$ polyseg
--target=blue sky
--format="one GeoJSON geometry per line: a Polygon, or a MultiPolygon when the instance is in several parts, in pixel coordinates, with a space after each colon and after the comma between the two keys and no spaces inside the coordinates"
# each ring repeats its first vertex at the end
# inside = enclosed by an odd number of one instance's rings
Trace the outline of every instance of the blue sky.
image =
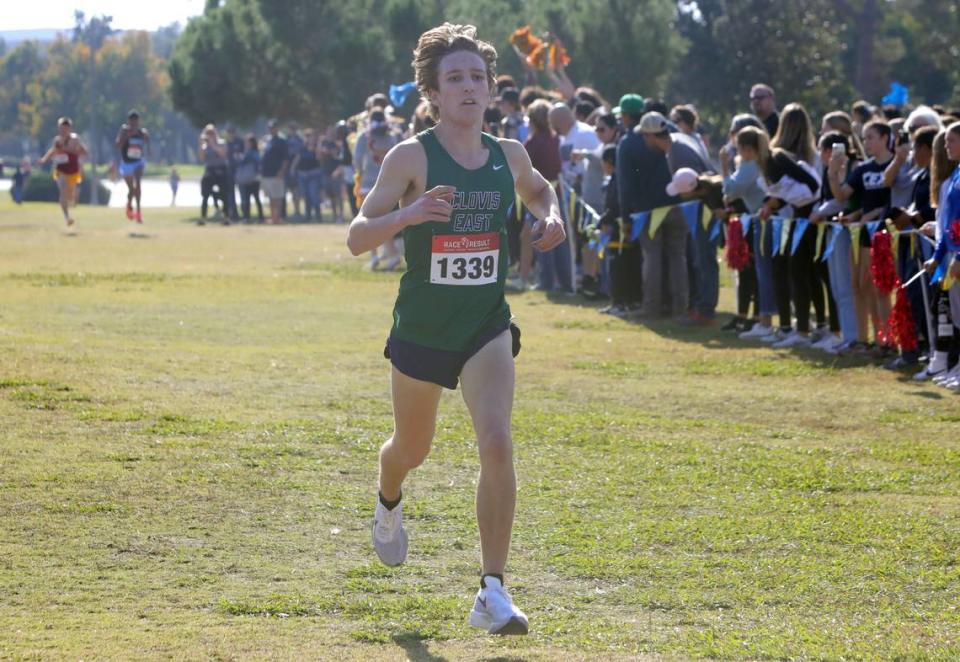
{"type": "Polygon", "coordinates": [[[4,11],[2,30],[19,30],[49,28],[68,29],[74,25],[74,12],[77,8],[88,16],[103,15],[113,16],[112,27],[119,29],[138,29],[151,30],[178,21],[184,25],[188,18],[203,13],[204,0],[31,0],[18,4],[15,11],[4,11]]]}

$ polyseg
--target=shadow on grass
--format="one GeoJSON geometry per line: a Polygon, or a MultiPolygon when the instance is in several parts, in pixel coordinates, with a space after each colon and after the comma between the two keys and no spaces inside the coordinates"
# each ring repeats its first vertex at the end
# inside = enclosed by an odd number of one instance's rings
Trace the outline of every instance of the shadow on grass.
{"type": "Polygon", "coordinates": [[[407,659],[413,662],[447,662],[448,658],[434,654],[430,652],[427,645],[416,633],[406,632],[397,634],[392,637],[394,643],[405,651],[407,659]]]}
{"type": "MultiPolygon", "coordinates": [[[[773,349],[770,345],[756,340],[741,340],[736,333],[721,331],[720,327],[734,317],[730,314],[719,314],[709,326],[685,326],[667,317],[640,320],[632,319],[622,320],[637,327],[642,327],[661,337],[680,342],[695,344],[707,350],[731,350],[756,349],[766,347],[772,349],[771,356],[775,358],[789,356],[810,363],[818,368],[838,369],[880,366],[879,360],[868,356],[838,356],[810,348],[773,349]]],[[[610,302],[587,299],[581,295],[574,296],[555,292],[545,294],[549,302],[584,309],[594,309],[602,320],[606,318],[599,310],[610,302]]],[[[899,381],[910,382],[912,374],[902,373],[899,381]]],[[[936,394],[922,397],[937,398],[936,394]]]]}
{"type": "Polygon", "coordinates": [[[134,232],[130,232],[128,235],[129,238],[134,239],[152,239],[154,235],[150,235],[145,233],[134,232]]]}
{"type": "MultiPolygon", "coordinates": [[[[932,400],[943,400],[946,394],[953,395],[953,392],[942,388],[940,391],[927,390],[910,392],[909,395],[932,400]]],[[[902,383],[917,384],[910,375],[905,374],[897,378],[897,380],[902,383]]]]}

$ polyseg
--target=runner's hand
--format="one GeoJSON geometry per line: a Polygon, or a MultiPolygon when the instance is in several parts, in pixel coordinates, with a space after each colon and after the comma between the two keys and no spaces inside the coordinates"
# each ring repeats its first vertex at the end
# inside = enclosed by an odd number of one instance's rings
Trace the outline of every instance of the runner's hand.
{"type": "Polygon", "coordinates": [[[538,220],[534,225],[532,229],[532,236],[537,238],[532,242],[532,246],[537,250],[543,252],[551,250],[566,240],[566,233],[562,219],[554,215],[549,215],[544,219],[538,220]]]}
{"type": "Polygon", "coordinates": [[[449,222],[453,209],[452,204],[455,187],[442,185],[427,191],[405,209],[406,225],[411,226],[417,225],[427,222],[449,222]]]}

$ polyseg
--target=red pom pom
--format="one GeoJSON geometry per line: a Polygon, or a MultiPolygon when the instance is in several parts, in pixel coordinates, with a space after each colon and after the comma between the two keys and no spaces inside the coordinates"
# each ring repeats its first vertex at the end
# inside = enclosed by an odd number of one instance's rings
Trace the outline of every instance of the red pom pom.
{"type": "Polygon", "coordinates": [[[896,344],[904,351],[917,351],[919,344],[916,326],[912,313],[907,290],[900,288],[901,283],[898,278],[895,283],[897,290],[896,302],[887,322],[882,338],[884,344],[896,344]]]}
{"type": "Polygon", "coordinates": [[[952,221],[949,228],[948,232],[952,245],[956,246],[960,245],[960,218],[959,218],[952,221]]]}
{"type": "Polygon", "coordinates": [[[726,259],[728,267],[733,270],[740,271],[744,269],[749,265],[750,253],[749,246],[743,236],[742,225],[738,217],[734,217],[729,220],[726,251],[726,259]]]}
{"type": "Polygon", "coordinates": [[[884,230],[874,234],[871,249],[871,273],[873,282],[879,292],[885,295],[891,293],[896,285],[897,277],[891,245],[891,236],[888,231],[884,230]]]}

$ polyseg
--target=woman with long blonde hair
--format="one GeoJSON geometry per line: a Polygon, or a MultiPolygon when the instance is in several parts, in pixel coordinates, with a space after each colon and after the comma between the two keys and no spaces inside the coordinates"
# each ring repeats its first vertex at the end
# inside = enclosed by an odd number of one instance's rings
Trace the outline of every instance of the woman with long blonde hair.
{"type": "MultiPolygon", "coordinates": [[[[783,109],[778,130],[771,143],[771,155],[763,171],[770,194],[761,213],[761,219],[767,220],[776,214],[795,219],[808,219],[818,196],[821,183],[815,165],[817,157],[812,123],[806,110],[799,103],[790,103],[783,109]]],[[[773,258],[773,273],[780,323],[780,329],[762,339],[779,348],[810,345],[810,314],[814,261],[816,246],[816,232],[808,227],[801,228],[802,236],[795,238],[799,224],[792,221],[786,241],[781,241],[781,237],[773,237],[774,247],[783,247],[773,258]],[[793,330],[790,307],[792,301],[798,327],[793,330]]]]}

